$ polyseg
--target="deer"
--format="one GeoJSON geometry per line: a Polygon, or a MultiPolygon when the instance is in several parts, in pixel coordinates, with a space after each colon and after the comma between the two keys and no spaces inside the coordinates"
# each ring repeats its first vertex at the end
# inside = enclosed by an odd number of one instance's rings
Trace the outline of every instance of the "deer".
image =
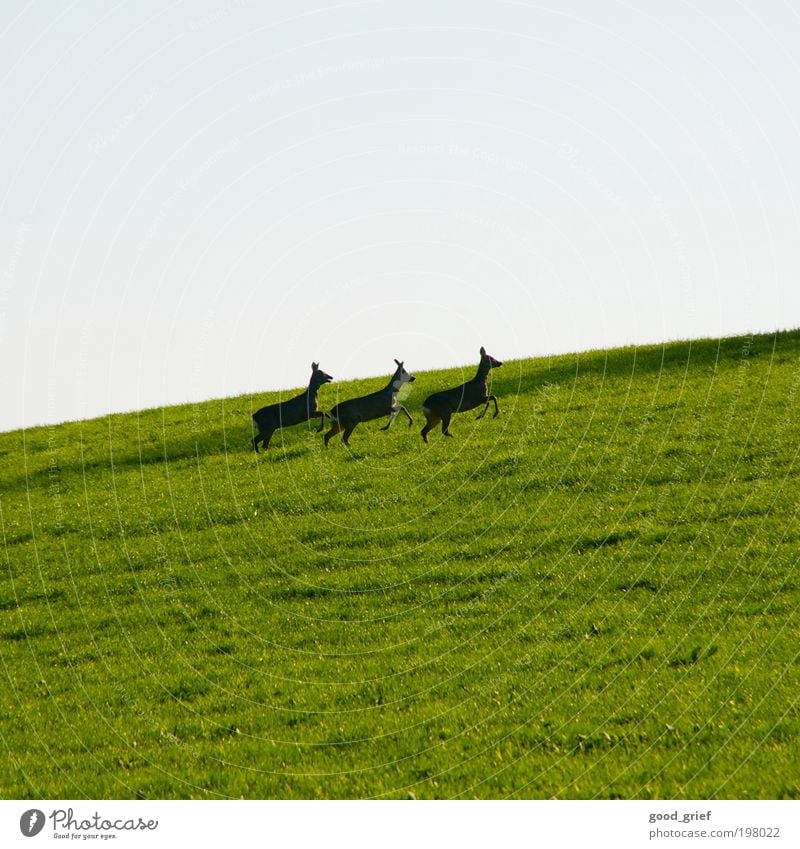
{"type": "Polygon", "coordinates": [[[257,429],[256,435],[252,440],[253,449],[259,454],[258,442],[267,450],[272,435],[277,429],[302,423],[320,417],[320,425],[317,432],[321,432],[324,427],[325,413],[317,408],[317,393],[321,386],[332,381],[332,377],[319,368],[319,363],[312,363],[312,372],[308,387],[303,393],[285,401],[263,407],[253,414],[252,418],[257,429]]]}
{"type": "Polygon", "coordinates": [[[496,396],[488,394],[488,378],[490,370],[504,364],[487,353],[484,347],[480,347],[480,360],[476,375],[470,380],[456,387],[432,394],[423,403],[422,410],[426,418],[426,423],[421,432],[424,443],[428,443],[427,434],[441,421],[444,436],[453,437],[449,430],[451,418],[454,413],[468,411],[484,404],[483,411],[477,416],[476,420],[483,418],[491,402],[494,402],[495,411],[493,417],[498,417],[499,409],[496,396]]]}
{"type": "Polygon", "coordinates": [[[379,430],[387,431],[399,413],[403,412],[409,421],[409,427],[413,426],[413,419],[404,405],[398,401],[398,393],[404,384],[414,382],[415,377],[404,370],[404,363],[395,358],[397,368],[385,387],[378,391],[358,398],[347,400],[336,405],[328,415],[333,423],[330,430],[325,434],[324,443],[326,448],[331,438],[343,430],[342,442],[348,446],[351,433],[359,423],[389,416],[388,423],[379,430]]]}

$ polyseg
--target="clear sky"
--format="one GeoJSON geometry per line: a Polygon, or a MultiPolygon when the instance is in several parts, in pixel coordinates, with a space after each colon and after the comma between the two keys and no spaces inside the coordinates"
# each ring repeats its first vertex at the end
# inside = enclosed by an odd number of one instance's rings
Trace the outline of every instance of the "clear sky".
{"type": "Polygon", "coordinates": [[[411,370],[475,363],[481,344],[500,359],[618,345],[793,327],[800,324],[800,57],[800,14],[795,3],[769,0],[454,2],[260,2],[256,0],[6,3],[0,21],[0,394],[0,430],[307,383],[312,359],[337,378],[390,373],[396,356],[411,370]]]}

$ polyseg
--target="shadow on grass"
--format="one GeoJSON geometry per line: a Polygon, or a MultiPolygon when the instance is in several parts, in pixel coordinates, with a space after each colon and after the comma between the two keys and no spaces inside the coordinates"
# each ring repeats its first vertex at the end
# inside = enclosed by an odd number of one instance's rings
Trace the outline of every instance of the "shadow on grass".
{"type": "Polygon", "coordinates": [[[646,373],[655,374],[665,371],[717,367],[733,367],[745,360],[757,357],[800,356],[800,331],[794,330],[754,336],[747,335],[722,339],[705,339],[683,342],[669,342],[658,345],[619,348],[608,351],[592,351],[576,354],[537,358],[535,374],[520,374],[514,370],[518,363],[508,362],[509,370],[498,369],[492,373],[492,391],[499,395],[523,395],[536,391],[545,383],[572,384],[584,377],[629,378],[646,373]]]}
{"type": "Polygon", "coordinates": [[[265,451],[261,451],[260,456],[268,460],[273,463],[277,463],[286,462],[293,459],[304,456],[308,453],[308,449],[302,448],[295,448],[290,450],[276,449],[269,449],[265,451]]]}
{"type": "MultiPolygon", "coordinates": [[[[217,457],[225,454],[254,453],[247,431],[233,431],[218,429],[204,432],[199,438],[191,437],[171,438],[169,427],[165,432],[164,443],[158,444],[152,441],[137,443],[133,441],[121,449],[122,438],[118,433],[113,436],[110,446],[107,433],[95,440],[89,435],[83,434],[83,451],[93,455],[81,458],[80,443],[62,445],[47,466],[20,474],[7,476],[4,481],[11,487],[50,486],[55,476],[74,475],[100,471],[119,472],[146,467],[168,466],[178,463],[193,463],[205,457],[217,457]],[[104,454],[97,456],[98,441],[104,446],[104,454]],[[64,459],[65,450],[73,454],[74,458],[64,459]]],[[[302,455],[306,451],[299,449],[284,452],[287,459],[302,455]]]]}

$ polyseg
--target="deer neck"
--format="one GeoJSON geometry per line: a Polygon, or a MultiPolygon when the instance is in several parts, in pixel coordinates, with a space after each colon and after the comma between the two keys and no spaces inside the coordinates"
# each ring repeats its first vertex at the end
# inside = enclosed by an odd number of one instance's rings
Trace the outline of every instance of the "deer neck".
{"type": "Polygon", "coordinates": [[[312,380],[309,384],[306,393],[310,401],[316,401],[317,396],[319,388],[322,384],[312,380]]]}
{"type": "Polygon", "coordinates": [[[491,367],[488,361],[484,362],[482,361],[479,365],[474,380],[477,383],[487,383],[490,370],[491,367]]]}
{"type": "Polygon", "coordinates": [[[403,384],[402,384],[397,376],[393,376],[387,385],[384,391],[388,393],[390,397],[392,408],[396,405],[398,394],[403,384]]]}

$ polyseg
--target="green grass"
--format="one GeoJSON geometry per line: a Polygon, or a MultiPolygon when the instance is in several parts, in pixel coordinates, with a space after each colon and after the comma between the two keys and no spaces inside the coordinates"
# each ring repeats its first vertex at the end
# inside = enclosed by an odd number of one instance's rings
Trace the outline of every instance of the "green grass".
{"type": "MultiPolygon", "coordinates": [[[[337,439],[326,452],[319,435],[302,426],[277,434],[267,455],[250,451],[250,412],[278,396],[243,397],[0,434],[0,738],[0,797],[250,797],[799,798],[800,720],[798,553],[800,549],[800,332],[509,362],[493,376],[501,417],[455,416],[452,438],[422,444],[420,403],[427,394],[471,376],[475,367],[418,374],[407,405],[417,420],[410,431],[400,418],[387,434],[374,423],[357,427],[349,451],[337,439]]],[[[379,387],[383,378],[322,388],[322,404],[379,387]]]]}

